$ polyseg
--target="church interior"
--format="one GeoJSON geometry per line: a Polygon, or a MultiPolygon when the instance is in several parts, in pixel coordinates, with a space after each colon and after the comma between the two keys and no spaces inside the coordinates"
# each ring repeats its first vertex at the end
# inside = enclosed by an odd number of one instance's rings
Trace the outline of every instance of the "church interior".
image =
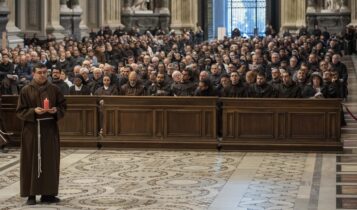
{"type": "Polygon", "coordinates": [[[357,113],[357,0],[106,0],[0,0],[0,47],[0,209],[123,210],[336,210],[357,209],[357,113]],[[58,152],[58,194],[23,193],[28,186],[23,184],[25,169],[36,175],[34,183],[41,185],[48,175],[47,166],[55,163],[46,157],[58,152]],[[55,103],[51,94],[34,96],[24,95],[31,86],[42,78],[47,86],[57,86],[55,103]],[[51,122],[42,126],[36,106],[46,109],[51,122]],[[45,141],[58,140],[58,150],[52,150],[45,141]],[[25,107],[23,102],[34,98],[39,102],[32,107],[25,107]],[[60,198],[55,202],[44,202],[43,194],[60,198]],[[40,68],[45,68],[45,72],[36,76],[40,68]],[[63,113],[58,100],[64,103],[63,113]],[[55,127],[47,130],[53,120],[55,127]],[[34,202],[29,202],[31,196],[36,196],[34,202]]]}

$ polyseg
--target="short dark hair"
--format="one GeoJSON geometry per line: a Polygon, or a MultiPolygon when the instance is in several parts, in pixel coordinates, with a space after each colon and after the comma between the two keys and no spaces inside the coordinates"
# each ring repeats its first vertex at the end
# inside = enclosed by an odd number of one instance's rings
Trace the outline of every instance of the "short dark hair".
{"type": "Polygon", "coordinates": [[[58,68],[53,68],[52,70],[52,74],[54,70],[58,70],[60,74],[62,71],[62,69],[58,68]]]}
{"type": "Polygon", "coordinates": [[[257,73],[257,77],[260,76],[258,77],[262,77],[266,78],[266,73],[262,71],[260,71],[257,73]]]}
{"type": "Polygon", "coordinates": [[[38,63],[34,65],[32,71],[33,72],[35,73],[36,72],[36,68],[37,69],[47,68],[45,64],[39,63],[38,63]]]}

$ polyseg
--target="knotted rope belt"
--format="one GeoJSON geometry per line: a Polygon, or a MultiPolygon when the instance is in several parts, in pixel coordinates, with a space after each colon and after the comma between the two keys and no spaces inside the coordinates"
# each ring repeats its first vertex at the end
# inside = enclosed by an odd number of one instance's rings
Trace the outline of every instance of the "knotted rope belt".
{"type": "Polygon", "coordinates": [[[43,121],[49,120],[53,120],[55,118],[44,118],[40,119],[37,119],[37,124],[38,140],[38,151],[37,155],[38,159],[38,178],[40,178],[42,171],[42,165],[41,148],[41,129],[40,122],[43,121]]]}

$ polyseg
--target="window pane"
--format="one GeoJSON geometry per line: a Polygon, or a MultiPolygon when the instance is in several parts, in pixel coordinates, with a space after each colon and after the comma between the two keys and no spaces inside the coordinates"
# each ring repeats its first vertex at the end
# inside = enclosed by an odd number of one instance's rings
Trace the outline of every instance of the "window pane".
{"type": "Polygon", "coordinates": [[[242,36],[249,36],[254,35],[254,29],[258,26],[258,32],[261,37],[265,34],[266,18],[266,0],[228,0],[227,8],[227,26],[228,35],[230,36],[233,29],[238,27],[240,29],[242,36]]]}

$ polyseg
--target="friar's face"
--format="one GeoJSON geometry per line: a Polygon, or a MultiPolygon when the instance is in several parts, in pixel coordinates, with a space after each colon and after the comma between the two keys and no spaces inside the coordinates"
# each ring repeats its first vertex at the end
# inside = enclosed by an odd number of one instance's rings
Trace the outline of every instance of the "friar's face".
{"type": "Polygon", "coordinates": [[[33,78],[37,84],[41,85],[44,84],[47,80],[47,68],[45,67],[43,68],[36,68],[34,73],[33,71],[33,78]]]}

